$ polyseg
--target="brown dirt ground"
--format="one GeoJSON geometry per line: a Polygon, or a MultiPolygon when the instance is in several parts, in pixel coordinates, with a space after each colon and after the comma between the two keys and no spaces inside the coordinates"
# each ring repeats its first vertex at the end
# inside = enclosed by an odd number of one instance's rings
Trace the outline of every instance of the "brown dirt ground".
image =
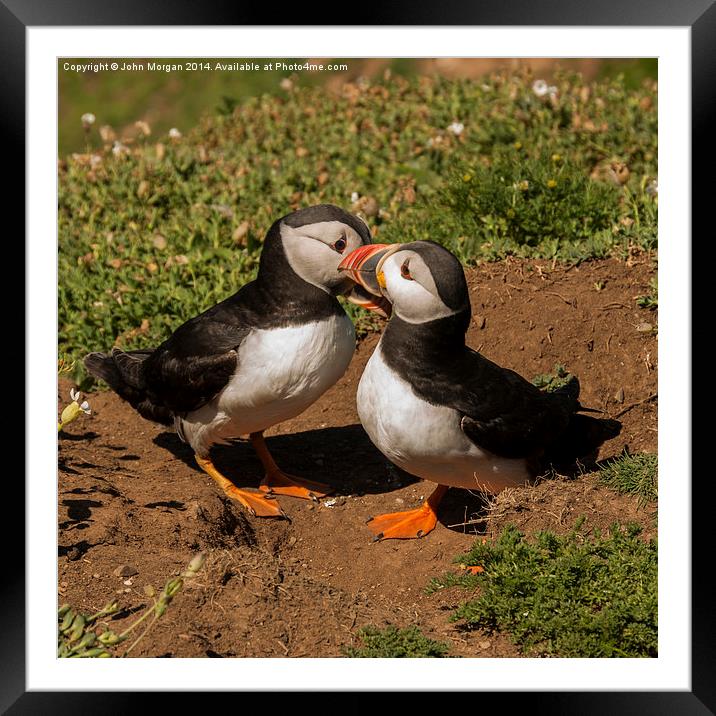
{"type": "MultiPolygon", "coordinates": [[[[334,485],[336,501],[332,506],[283,497],[280,502],[292,521],[252,519],[193,464],[191,452],[172,432],[142,419],[109,391],[88,395],[93,414],[70,424],[59,439],[58,570],[59,600],[91,613],[115,597],[125,609],[110,623],[115,632],[123,629],[148,602],[143,590],[147,584],[159,589],[201,549],[207,553],[206,567],[178,595],[166,614],[132,652],[133,656],[198,657],[335,657],[359,642],[356,632],[363,625],[419,626],[426,635],[451,643],[454,656],[505,657],[521,655],[506,635],[461,630],[449,620],[449,609],[466,596],[456,588],[426,595],[424,589],[431,578],[456,568],[452,558],[468,549],[477,535],[491,539],[510,521],[529,534],[541,529],[568,530],[579,515],[586,515],[588,528],[605,528],[614,521],[642,523],[647,538],[656,531],[656,504],[640,509],[635,498],[615,494],[588,472],[503,492],[489,508],[478,495],[452,489],[442,504],[437,529],[423,540],[373,542],[364,522],[372,515],[417,506],[429,486],[391,466],[369,441],[359,424],[355,406],[356,383],[379,338],[374,333],[360,343],[346,376],[302,415],[269,431],[268,444],[279,464],[289,471],[334,485]],[[129,579],[112,574],[121,564],[133,566],[138,573],[129,579]]],[[[656,327],[656,314],[637,307],[634,297],[647,292],[654,273],[652,261],[642,255],[627,262],[595,261],[571,268],[511,260],[467,270],[474,315],[467,342],[491,359],[530,378],[561,363],[580,378],[583,402],[623,421],[623,434],[603,447],[600,460],[628,450],[657,451],[657,336],[636,328],[645,321],[656,327]]],[[[240,486],[256,487],[261,477],[260,465],[248,442],[215,450],[215,463],[240,486]]],[[[58,404],[67,404],[70,383],[62,380],[58,404]]]]}

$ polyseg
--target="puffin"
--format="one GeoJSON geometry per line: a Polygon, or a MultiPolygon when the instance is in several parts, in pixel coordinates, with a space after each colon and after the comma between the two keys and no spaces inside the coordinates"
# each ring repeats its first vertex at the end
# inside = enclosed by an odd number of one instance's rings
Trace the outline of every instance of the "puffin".
{"type": "Polygon", "coordinates": [[[421,538],[436,528],[438,505],[450,486],[495,494],[507,487],[529,483],[549,466],[564,465],[595,454],[602,443],[620,434],[620,422],[591,416],[584,412],[600,412],[580,405],[578,380],[574,375],[560,390],[544,392],[514,371],[500,366],[466,345],[466,334],[472,314],[463,267],[452,253],[432,240],[400,244],[362,246],[347,256],[338,266],[369,292],[392,303],[392,315],[360,378],[356,402],[361,423],[371,440],[387,459],[407,472],[437,486],[418,509],[381,515],[368,521],[375,540],[421,538]]]}
{"type": "Polygon", "coordinates": [[[264,240],[257,277],[229,297],[179,326],[162,344],[153,349],[124,351],[114,348],[110,353],[92,352],[83,361],[90,374],[103,380],[144,418],[166,425],[173,425],[180,438],[192,447],[198,466],[219,484],[225,494],[243,505],[254,517],[286,517],[275,496],[284,495],[316,500],[330,493],[328,486],[285,473],[277,465],[264,442],[263,431],[300,414],[343,376],[355,351],[355,327],[336,297],[342,294],[355,303],[385,316],[386,301],[365,291],[337,267],[345,255],[372,242],[369,226],[359,218],[336,206],[325,204],[300,209],[273,222],[264,240]],[[240,488],[217,469],[210,458],[210,447],[248,435],[266,473],[258,492],[240,488]]]}

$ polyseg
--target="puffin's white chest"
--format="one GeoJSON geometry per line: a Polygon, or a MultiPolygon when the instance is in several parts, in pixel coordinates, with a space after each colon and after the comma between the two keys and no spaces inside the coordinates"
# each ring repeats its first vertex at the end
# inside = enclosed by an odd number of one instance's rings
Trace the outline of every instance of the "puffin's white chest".
{"type": "Polygon", "coordinates": [[[182,422],[182,431],[195,450],[208,449],[208,445],[226,438],[235,437],[262,430],[301,413],[340,378],[348,367],[355,349],[355,329],[347,314],[342,314],[325,320],[293,327],[252,331],[244,340],[239,348],[237,370],[226,387],[213,401],[187,416],[182,422]]]}
{"type": "Polygon", "coordinates": [[[496,492],[508,485],[522,484],[529,476],[524,460],[513,460],[501,458],[479,448],[470,441],[460,428],[461,415],[455,409],[430,403],[417,396],[408,382],[395,373],[384,361],[379,345],[367,364],[359,385],[357,395],[357,407],[362,424],[372,441],[386,457],[411,474],[444,485],[496,492]]]}

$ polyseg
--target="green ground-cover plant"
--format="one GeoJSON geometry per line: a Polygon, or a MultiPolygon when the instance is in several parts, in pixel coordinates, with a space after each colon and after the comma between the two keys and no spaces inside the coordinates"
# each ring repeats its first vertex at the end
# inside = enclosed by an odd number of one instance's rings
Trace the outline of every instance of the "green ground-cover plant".
{"type": "Polygon", "coordinates": [[[109,602],[99,611],[90,615],[81,613],[67,604],[61,605],[58,610],[58,642],[57,657],[62,658],[105,658],[115,656],[126,657],[166,612],[173,599],[184,585],[185,580],[195,577],[203,565],[205,558],[201,552],[192,559],[182,574],[169,580],[159,594],[149,584],[145,588],[145,593],[153,602],[128,627],[118,634],[112,630],[104,619],[119,613],[119,604],[115,601],[109,602]],[[131,640],[130,645],[120,653],[116,651],[120,644],[131,640]],[[143,630],[134,632],[141,625],[145,626],[143,630]],[[101,625],[101,632],[96,630],[101,625]]]}
{"type": "MultiPolygon", "coordinates": [[[[302,206],[328,201],[363,213],[379,242],[434,239],[455,252],[465,264],[513,255],[574,261],[656,247],[657,200],[652,185],[657,176],[656,87],[652,80],[631,91],[618,79],[585,85],[578,75],[563,74],[549,92],[535,91],[534,78],[526,74],[500,74],[479,80],[394,79],[348,84],[339,94],[319,87],[295,87],[278,97],[265,95],[236,106],[231,113],[205,117],[196,129],[173,139],[141,134],[132,145],[102,143],[92,134],[92,151],[62,158],[59,170],[59,333],[61,354],[71,362],[90,350],[154,346],[185,320],[226,297],[255,276],[265,231],[278,216],[302,206]]],[[[72,377],[85,377],[79,360],[72,377]]],[[[366,314],[350,307],[352,317],[366,314]]],[[[365,318],[361,330],[372,327],[365,318]]]]}
{"type": "Polygon", "coordinates": [[[350,647],[345,650],[346,656],[357,658],[436,658],[445,657],[450,649],[448,644],[428,638],[416,627],[399,629],[392,625],[382,629],[371,626],[362,627],[358,632],[362,643],[360,647],[350,647]]]}
{"type": "Polygon", "coordinates": [[[598,472],[600,482],[616,490],[620,493],[637,495],[642,506],[648,502],[656,500],[658,495],[658,455],[649,453],[639,453],[631,455],[624,455],[612,461],[598,472]]]}
{"type": "Polygon", "coordinates": [[[432,581],[428,591],[457,586],[470,590],[471,597],[456,609],[452,618],[468,627],[508,633],[527,655],[545,655],[567,657],[657,657],[657,543],[639,538],[639,526],[613,526],[608,535],[584,535],[581,518],[569,534],[562,536],[542,531],[531,542],[514,525],[508,525],[494,544],[477,540],[470,552],[457,558],[461,564],[482,566],[484,571],[474,575],[467,570],[460,574],[452,573],[432,581]]]}
{"type": "Polygon", "coordinates": [[[555,364],[552,373],[538,374],[532,379],[532,383],[537,387],[547,392],[553,392],[561,389],[568,385],[575,377],[568,372],[564,366],[560,364],[555,364]]]}
{"type": "Polygon", "coordinates": [[[650,287],[651,291],[647,294],[638,296],[636,298],[637,305],[644,309],[654,310],[658,309],[658,279],[655,278],[650,281],[650,287]]]}

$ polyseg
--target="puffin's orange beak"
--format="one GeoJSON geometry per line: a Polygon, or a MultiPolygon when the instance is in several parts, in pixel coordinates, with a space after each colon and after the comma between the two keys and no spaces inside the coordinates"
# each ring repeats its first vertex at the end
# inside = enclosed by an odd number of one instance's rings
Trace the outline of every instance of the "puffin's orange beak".
{"type": "Polygon", "coordinates": [[[397,249],[399,245],[377,244],[370,244],[359,247],[346,256],[338,266],[338,270],[347,272],[351,279],[357,284],[347,297],[352,302],[385,317],[390,316],[392,308],[390,302],[382,296],[381,288],[385,286],[381,273],[376,270],[381,260],[387,253],[397,249]]]}

